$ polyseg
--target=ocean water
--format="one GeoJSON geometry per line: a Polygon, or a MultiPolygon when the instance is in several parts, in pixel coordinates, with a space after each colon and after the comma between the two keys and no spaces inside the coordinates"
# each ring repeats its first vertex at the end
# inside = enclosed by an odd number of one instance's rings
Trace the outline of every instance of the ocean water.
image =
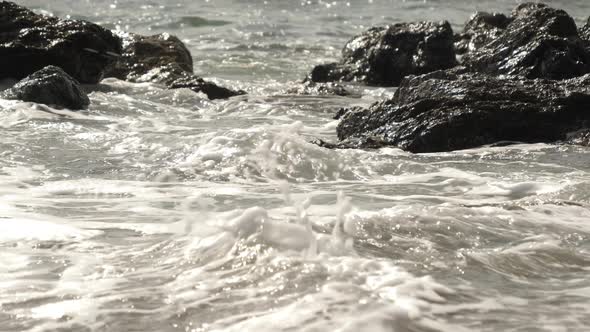
{"type": "MultiPolygon", "coordinates": [[[[217,102],[187,90],[166,90],[154,84],[132,84],[108,78],[92,89],[90,109],[83,112],[60,111],[32,103],[0,100],[0,331],[588,331],[590,324],[590,149],[580,147],[539,144],[481,148],[447,153],[411,154],[396,149],[364,150],[326,150],[308,142],[315,137],[335,141],[335,111],[344,106],[367,104],[392,95],[395,89],[352,87],[362,96],[354,98],[287,95],[286,90],[295,86],[315,64],[335,60],[347,39],[372,25],[421,20],[449,20],[457,31],[474,10],[509,12],[518,1],[400,0],[298,1],[276,0],[136,0],[120,1],[26,0],[17,2],[42,13],[93,21],[110,28],[148,34],[167,32],[179,36],[193,52],[195,72],[218,83],[246,90],[248,95],[217,102]]],[[[550,5],[567,10],[581,24],[590,13],[588,0],[548,1],[550,5]]]]}

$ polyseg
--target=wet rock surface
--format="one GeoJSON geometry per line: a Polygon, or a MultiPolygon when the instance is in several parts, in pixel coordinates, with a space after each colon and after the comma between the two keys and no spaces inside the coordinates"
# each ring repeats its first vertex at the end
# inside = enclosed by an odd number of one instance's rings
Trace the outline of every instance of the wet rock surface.
{"type": "Polygon", "coordinates": [[[50,65],[58,66],[81,83],[97,83],[103,76],[103,71],[121,52],[120,40],[108,30],[90,22],[71,20],[64,20],[37,14],[12,2],[2,1],[0,5],[0,64],[0,78],[11,78],[20,79],[50,65]]]}
{"type": "Polygon", "coordinates": [[[377,86],[397,86],[405,76],[413,74],[422,74],[441,69],[451,68],[457,64],[453,43],[453,33],[450,25],[447,21],[438,23],[429,22],[407,23],[400,23],[385,27],[375,27],[355,37],[346,44],[342,51],[342,58],[340,62],[316,66],[311,72],[308,78],[313,82],[356,81],[377,86]]]}
{"type": "Polygon", "coordinates": [[[467,21],[463,30],[460,34],[456,36],[455,49],[457,54],[463,54],[477,50],[488,43],[496,39],[504,33],[506,28],[512,19],[501,13],[497,13],[477,12],[467,21]]]}
{"type": "MultiPolygon", "coordinates": [[[[462,34],[458,36],[455,44],[458,53],[464,53],[461,66],[403,79],[393,98],[376,103],[367,108],[354,107],[341,109],[336,115],[341,121],[337,128],[339,142],[333,143],[318,141],[319,145],[330,148],[375,148],[391,146],[412,152],[438,152],[509,143],[565,142],[573,144],[588,145],[588,129],[590,122],[590,43],[587,39],[590,28],[590,22],[579,29],[572,18],[565,11],[552,8],[540,3],[525,3],[516,7],[509,17],[501,14],[477,13],[467,22],[462,34]]],[[[341,63],[314,68],[316,76],[329,75],[342,68],[341,63]]]]}
{"type": "Polygon", "coordinates": [[[193,63],[191,53],[177,37],[165,33],[151,36],[144,36],[128,33],[121,34],[124,47],[122,56],[108,68],[105,76],[112,77],[133,82],[152,82],[162,84],[170,88],[187,88],[197,92],[202,92],[212,99],[222,99],[244,94],[244,91],[236,91],[208,82],[193,74],[193,63]]]}
{"type": "Polygon", "coordinates": [[[528,78],[567,79],[583,75],[590,72],[590,55],[578,33],[574,20],[564,11],[548,7],[544,4],[532,3],[525,3],[517,7],[512,13],[512,20],[501,34],[472,52],[465,54],[461,63],[471,71],[495,75],[516,75],[528,78]]]}
{"type": "Polygon", "coordinates": [[[392,146],[413,152],[432,152],[456,150],[480,146],[502,141],[534,142],[553,142],[566,139],[568,133],[587,127],[590,123],[590,75],[563,81],[552,81],[539,79],[531,80],[514,77],[499,78],[480,74],[458,74],[441,71],[406,79],[391,99],[373,104],[368,108],[355,108],[345,113],[337,129],[339,143],[319,143],[329,148],[373,148],[385,146],[392,146]]]}
{"type": "Polygon", "coordinates": [[[563,142],[567,144],[578,145],[588,147],[590,147],[590,129],[584,129],[573,133],[567,136],[569,137],[563,142]]]}
{"type": "Polygon", "coordinates": [[[90,104],[90,100],[77,81],[60,68],[55,66],[48,66],[28,76],[17,83],[11,88],[0,93],[0,97],[6,99],[14,99],[44,104],[60,108],[65,108],[74,110],[85,109],[90,104]]]}
{"type": "Polygon", "coordinates": [[[120,36],[123,42],[124,49],[122,55],[118,61],[110,65],[105,76],[118,78],[124,80],[137,80],[152,69],[169,65],[174,64],[184,71],[189,72],[193,72],[193,61],[190,52],[182,42],[175,36],[166,33],[150,36],[143,36],[131,33],[122,33],[120,36]]]}
{"type": "Polygon", "coordinates": [[[329,96],[352,96],[355,94],[350,91],[340,84],[331,82],[323,83],[318,83],[311,81],[307,80],[293,88],[287,89],[286,94],[308,95],[329,96]]]}

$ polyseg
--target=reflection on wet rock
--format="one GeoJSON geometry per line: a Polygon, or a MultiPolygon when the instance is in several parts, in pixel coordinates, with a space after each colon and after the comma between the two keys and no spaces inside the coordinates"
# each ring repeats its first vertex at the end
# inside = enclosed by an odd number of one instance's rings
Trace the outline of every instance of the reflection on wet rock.
{"type": "Polygon", "coordinates": [[[0,5],[0,78],[11,78],[20,79],[49,65],[53,65],[61,68],[67,73],[82,83],[96,83],[102,78],[105,67],[111,63],[121,52],[120,40],[110,31],[90,22],[73,20],[63,20],[53,17],[36,14],[31,11],[12,2],[2,1],[0,5]]]}
{"type": "Polygon", "coordinates": [[[399,23],[384,27],[374,27],[350,40],[343,48],[340,62],[315,66],[308,79],[314,82],[349,81],[356,81],[378,86],[397,86],[405,76],[413,74],[422,74],[441,69],[446,69],[456,65],[455,53],[453,45],[453,34],[450,24],[446,22],[437,22],[399,23]]]}
{"type": "Polygon", "coordinates": [[[368,108],[354,109],[345,113],[337,129],[338,138],[343,141],[328,147],[348,147],[373,148],[383,146],[393,146],[412,152],[430,152],[456,150],[480,146],[500,141],[541,142],[554,142],[566,138],[567,133],[588,126],[590,122],[590,74],[574,79],[561,81],[529,80],[512,77],[501,78],[478,74],[459,74],[440,71],[421,76],[411,77],[404,80],[393,98],[373,104],[368,108]]]}
{"type": "Polygon", "coordinates": [[[518,6],[512,13],[512,20],[501,34],[472,52],[467,53],[462,60],[462,64],[470,70],[495,75],[516,75],[528,78],[564,79],[580,76],[590,72],[590,52],[585,48],[585,44],[580,38],[577,27],[573,19],[565,11],[551,8],[541,4],[526,3],[518,6]]]}

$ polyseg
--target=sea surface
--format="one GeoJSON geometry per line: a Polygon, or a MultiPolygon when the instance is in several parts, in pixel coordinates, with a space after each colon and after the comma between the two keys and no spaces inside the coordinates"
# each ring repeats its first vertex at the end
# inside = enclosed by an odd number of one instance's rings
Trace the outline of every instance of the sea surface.
{"type": "MultiPolygon", "coordinates": [[[[540,144],[487,147],[447,153],[412,154],[391,148],[376,150],[328,150],[309,143],[313,139],[336,140],[334,113],[343,106],[362,105],[393,95],[394,89],[351,86],[361,97],[304,96],[288,94],[316,64],[336,60],[348,38],[374,25],[421,20],[449,20],[456,32],[475,10],[509,12],[519,1],[401,0],[298,1],[286,0],[96,0],[26,0],[17,2],[45,14],[93,21],[109,28],[145,34],[168,33],[179,36],[192,51],[196,73],[217,83],[246,90],[249,94],[224,101],[213,101],[186,89],[168,90],[153,84],[133,84],[108,78],[92,89],[89,111],[72,112],[30,103],[0,100],[0,331],[440,331],[590,331],[590,150],[582,147],[540,144]]],[[[547,1],[569,12],[580,25],[590,14],[590,0],[547,1]]]]}

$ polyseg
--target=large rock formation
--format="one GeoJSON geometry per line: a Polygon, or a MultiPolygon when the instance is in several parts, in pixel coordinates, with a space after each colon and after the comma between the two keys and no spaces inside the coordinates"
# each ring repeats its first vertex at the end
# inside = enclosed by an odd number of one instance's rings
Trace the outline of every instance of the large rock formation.
{"type": "Polygon", "coordinates": [[[45,104],[60,108],[66,108],[74,110],[83,109],[87,108],[90,102],[88,97],[79,85],[78,82],[58,67],[54,66],[48,66],[28,76],[9,89],[0,93],[0,97],[6,99],[15,99],[45,104]]]}
{"type": "Polygon", "coordinates": [[[121,51],[121,41],[109,31],[95,24],[83,21],[65,20],[36,14],[29,10],[14,3],[3,1],[0,4],[0,64],[0,78],[11,78],[20,79],[49,65],[57,66],[79,81],[85,83],[96,83],[102,78],[104,68],[116,58],[121,51]]]}
{"type": "Polygon", "coordinates": [[[477,12],[473,15],[470,18],[466,23],[462,33],[456,36],[455,49],[457,54],[463,54],[477,50],[488,43],[496,39],[504,33],[506,28],[512,19],[500,13],[477,12]]]}
{"type": "Polygon", "coordinates": [[[565,11],[551,8],[539,3],[526,3],[518,6],[512,13],[512,20],[506,27],[503,33],[498,36],[494,33],[489,42],[483,43],[480,47],[465,55],[462,64],[471,71],[497,75],[516,75],[529,78],[567,79],[583,75],[590,72],[590,54],[585,46],[585,42],[581,40],[575,22],[565,11]]]}
{"type": "Polygon", "coordinates": [[[163,84],[170,88],[188,88],[196,92],[203,92],[211,99],[226,98],[245,93],[241,91],[236,91],[221,87],[213,83],[205,81],[193,74],[193,63],[191,53],[182,42],[176,37],[165,33],[152,36],[144,36],[128,33],[121,34],[124,47],[123,53],[119,60],[111,65],[104,76],[117,78],[134,82],[153,82],[163,84]]]}
{"type": "Polygon", "coordinates": [[[479,74],[457,74],[446,71],[440,71],[421,76],[411,77],[404,80],[392,99],[376,103],[366,109],[354,108],[345,113],[336,131],[341,143],[331,144],[321,142],[323,146],[341,148],[372,148],[384,146],[392,146],[413,152],[435,152],[470,148],[502,141],[537,142],[551,142],[566,139],[568,133],[590,126],[590,74],[565,81],[531,80],[514,77],[495,77],[479,74]]]}
{"type": "Polygon", "coordinates": [[[450,68],[456,65],[456,59],[453,44],[453,33],[450,25],[447,21],[438,23],[427,22],[411,23],[400,23],[385,27],[372,28],[349,41],[342,51],[342,58],[340,62],[316,66],[312,71],[308,79],[314,82],[349,81],[356,81],[378,86],[397,86],[404,77],[411,74],[422,74],[437,70],[450,68]]]}

